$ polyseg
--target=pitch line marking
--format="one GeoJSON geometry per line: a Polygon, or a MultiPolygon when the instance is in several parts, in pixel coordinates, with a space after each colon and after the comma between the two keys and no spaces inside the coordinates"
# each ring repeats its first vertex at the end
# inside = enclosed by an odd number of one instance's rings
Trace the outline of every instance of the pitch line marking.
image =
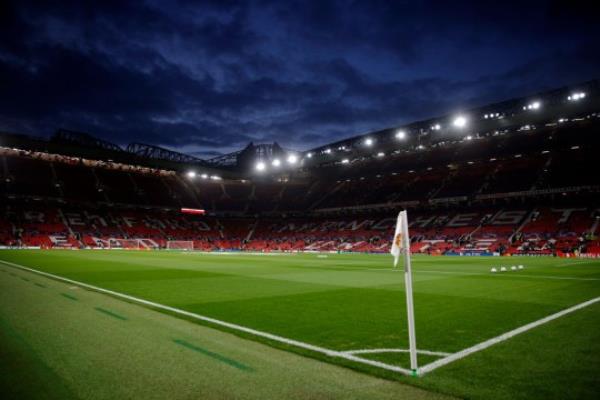
{"type": "Polygon", "coordinates": [[[600,260],[596,259],[588,259],[590,260],[580,261],[564,262],[556,264],[553,265],[557,267],[560,266],[566,266],[583,264],[598,263],[600,260]]]}
{"type": "MultiPolygon", "coordinates": [[[[567,277],[548,275],[533,275],[523,274],[514,271],[510,271],[505,274],[498,274],[494,276],[538,279],[561,280],[593,281],[600,281],[600,278],[589,278],[567,277]]],[[[489,276],[491,275],[488,273],[466,272],[456,271],[428,270],[413,269],[413,273],[427,273],[440,274],[453,275],[476,276],[489,276]]],[[[372,268],[367,268],[362,270],[398,272],[403,272],[403,269],[379,268],[378,269],[372,268]]]]}
{"type": "Polygon", "coordinates": [[[131,302],[145,305],[153,308],[167,311],[194,319],[225,327],[233,330],[242,332],[311,351],[331,357],[337,357],[363,364],[369,365],[410,376],[414,373],[411,370],[377,361],[365,359],[356,356],[295,340],[220,320],[168,306],[95,286],[38,270],[7,261],[0,260],[0,262],[10,266],[54,279],[60,281],[72,284],[98,292],[110,295],[114,297],[125,299],[131,302]]]}
{"type": "MultiPolygon", "coordinates": [[[[382,348],[380,349],[363,349],[343,351],[342,353],[347,354],[355,355],[362,354],[367,354],[390,353],[409,353],[410,351],[409,349],[391,348],[382,348]]],[[[432,351],[426,350],[417,350],[418,355],[419,354],[444,357],[449,356],[453,353],[432,351]]]]}
{"type": "Polygon", "coordinates": [[[488,348],[496,344],[507,340],[513,337],[537,327],[594,304],[600,301],[600,297],[596,297],[596,298],[589,300],[545,317],[541,319],[525,325],[465,349],[433,362],[424,366],[419,369],[419,374],[423,375],[443,366],[468,356],[474,353],[488,348]]]}
{"type": "MultiPolygon", "coordinates": [[[[565,280],[590,281],[600,281],[600,278],[589,278],[567,277],[548,275],[534,275],[522,274],[518,272],[512,273],[515,271],[511,271],[511,273],[504,274],[499,274],[495,276],[512,277],[533,278],[538,279],[565,280]]],[[[489,276],[489,274],[452,271],[426,270],[416,270],[412,272],[451,274],[463,275],[484,276],[489,276]]]]}
{"type": "MultiPolygon", "coordinates": [[[[352,361],[377,367],[387,370],[401,373],[410,376],[414,375],[411,370],[377,361],[365,359],[354,355],[317,346],[235,324],[200,315],[168,306],[105,289],[34,269],[0,259],[0,262],[10,266],[61,281],[77,285],[92,290],[128,300],[132,302],[164,310],[231,329],[251,334],[260,337],[312,351],[332,357],[337,357],[352,361]]],[[[419,368],[418,375],[423,375],[443,366],[468,356],[476,352],[480,351],[551,321],[600,301],[600,297],[597,297],[523,326],[450,355],[419,368]]]]}

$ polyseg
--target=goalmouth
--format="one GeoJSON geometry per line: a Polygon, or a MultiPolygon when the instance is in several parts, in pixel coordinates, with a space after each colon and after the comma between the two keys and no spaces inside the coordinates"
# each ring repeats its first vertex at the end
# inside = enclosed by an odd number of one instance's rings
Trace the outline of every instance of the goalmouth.
{"type": "Polygon", "coordinates": [[[192,241],[172,240],[170,240],[166,242],[166,249],[173,250],[184,250],[189,251],[194,250],[194,242],[192,241]]]}
{"type": "Polygon", "coordinates": [[[149,239],[136,239],[114,238],[109,238],[104,245],[105,248],[112,249],[137,250],[145,250],[158,249],[158,245],[153,240],[149,239]]]}

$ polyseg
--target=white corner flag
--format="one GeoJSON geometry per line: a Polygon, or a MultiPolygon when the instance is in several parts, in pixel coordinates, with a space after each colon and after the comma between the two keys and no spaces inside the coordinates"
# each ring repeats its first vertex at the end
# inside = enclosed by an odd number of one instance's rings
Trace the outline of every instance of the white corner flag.
{"type": "Polygon", "coordinates": [[[401,254],[404,254],[404,273],[408,323],[409,339],[410,362],[412,372],[416,375],[418,370],[414,314],[412,284],[411,259],[410,244],[410,240],[408,232],[407,211],[401,211],[398,216],[397,223],[393,240],[392,246],[390,251],[394,258],[394,268],[396,267],[401,254]]]}

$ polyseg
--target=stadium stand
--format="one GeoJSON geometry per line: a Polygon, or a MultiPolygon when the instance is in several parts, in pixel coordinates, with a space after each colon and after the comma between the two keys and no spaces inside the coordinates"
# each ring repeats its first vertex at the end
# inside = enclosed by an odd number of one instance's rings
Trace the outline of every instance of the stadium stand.
{"type": "MultiPolygon", "coordinates": [[[[102,248],[120,241],[141,244],[135,248],[165,248],[168,241],[193,241],[195,249],[212,250],[291,251],[337,251],[388,252],[396,212],[404,207],[409,209],[413,251],[434,254],[566,254],[583,253],[600,255],[600,243],[596,236],[600,219],[599,203],[600,181],[595,157],[600,144],[600,116],[589,108],[557,123],[555,116],[538,117],[513,114],[513,123],[501,121],[493,127],[488,121],[470,135],[458,137],[453,133],[438,137],[421,127],[418,135],[401,145],[381,139],[368,153],[359,137],[306,152],[298,170],[281,169],[281,173],[259,175],[235,168],[248,165],[255,153],[286,156],[280,146],[251,145],[233,155],[205,161],[153,146],[138,144],[131,146],[132,153],[84,134],[61,131],[49,141],[16,135],[4,135],[0,149],[2,192],[0,207],[0,245],[72,248],[102,248]],[[182,207],[207,209],[204,216],[183,215],[179,211],[182,207]],[[204,171],[189,175],[190,168],[204,171]],[[341,155],[332,156],[331,148],[341,155]]],[[[373,137],[390,134],[390,130],[373,133],[373,137]]]]}

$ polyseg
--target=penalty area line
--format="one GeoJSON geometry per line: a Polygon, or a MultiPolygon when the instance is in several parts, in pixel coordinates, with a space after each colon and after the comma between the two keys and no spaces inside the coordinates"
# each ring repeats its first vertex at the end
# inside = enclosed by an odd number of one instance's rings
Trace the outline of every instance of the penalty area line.
{"type": "Polygon", "coordinates": [[[181,315],[197,320],[228,328],[232,330],[246,333],[254,336],[264,338],[276,342],[311,351],[335,358],[341,358],[347,360],[380,368],[386,370],[400,373],[405,375],[412,376],[414,371],[397,366],[377,361],[366,359],[339,351],[333,350],[269,333],[205,316],[139,298],[70,279],[24,266],[16,263],[0,260],[0,263],[19,269],[41,275],[56,280],[72,284],[98,292],[106,294],[135,303],[181,315]]]}
{"type": "Polygon", "coordinates": [[[480,343],[468,348],[462,350],[419,368],[419,375],[423,375],[443,366],[466,357],[474,353],[488,348],[496,344],[507,340],[513,337],[574,312],[594,304],[600,301],[600,296],[568,308],[540,319],[480,343]]]}

